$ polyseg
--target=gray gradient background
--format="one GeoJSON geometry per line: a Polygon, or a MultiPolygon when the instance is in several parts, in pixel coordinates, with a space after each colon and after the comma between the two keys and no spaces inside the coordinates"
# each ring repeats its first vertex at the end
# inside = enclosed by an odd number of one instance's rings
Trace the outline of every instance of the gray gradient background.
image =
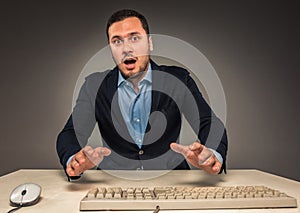
{"type": "Polygon", "coordinates": [[[105,4],[98,1],[15,1],[1,1],[0,14],[1,29],[0,40],[0,61],[1,135],[0,175],[22,168],[61,168],[55,149],[56,138],[66,121],[72,109],[72,97],[77,78],[85,64],[95,53],[106,45],[105,24],[110,14],[116,10],[124,7],[137,9],[149,19],[151,33],[172,35],[186,41],[198,48],[209,59],[219,76],[224,88],[228,106],[227,125],[229,139],[228,168],[254,168],[295,179],[300,181],[300,150],[299,111],[300,105],[299,94],[299,65],[300,11],[299,1],[179,1],[115,1],[105,4]]]}

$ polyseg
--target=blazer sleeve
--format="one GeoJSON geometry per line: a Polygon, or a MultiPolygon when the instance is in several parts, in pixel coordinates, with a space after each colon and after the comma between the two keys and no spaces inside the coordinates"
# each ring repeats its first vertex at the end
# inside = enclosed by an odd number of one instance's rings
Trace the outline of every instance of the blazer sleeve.
{"type": "Polygon", "coordinates": [[[62,165],[65,170],[66,168],[66,164],[69,158],[69,157],[73,155],[79,151],[86,145],[89,138],[95,126],[96,121],[95,116],[95,100],[96,96],[99,86],[99,78],[97,74],[93,74],[87,78],[81,88],[73,111],[64,127],[57,137],[57,142],[56,147],[59,158],[62,165]]]}
{"type": "Polygon", "coordinates": [[[220,173],[224,170],[226,174],[226,158],[228,146],[228,142],[226,130],[224,125],[222,122],[214,113],[203,97],[197,86],[195,82],[188,73],[187,73],[184,81],[188,88],[184,97],[183,105],[182,109],[185,116],[194,131],[198,136],[198,138],[202,144],[209,148],[213,149],[220,153],[223,159],[223,164],[220,173]]]}

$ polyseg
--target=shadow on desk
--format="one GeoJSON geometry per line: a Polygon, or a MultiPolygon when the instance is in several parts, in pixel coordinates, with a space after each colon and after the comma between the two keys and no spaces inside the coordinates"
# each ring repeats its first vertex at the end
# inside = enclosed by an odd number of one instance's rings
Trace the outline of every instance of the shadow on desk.
{"type": "Polygon", "coordinates": [[[66,187],[67,191],[75,191],[88,190],[92,187],[103,186],[130,186],[134,187],[151,186],[170,186],[174,185],[183,186],[216,186],[220,183],[224,182],[224,174],[218,175],[211,175],[207,174],[203,171],[196,171],[190,175],[183,175],[177,176],[178,173],[174,173],[173,170],[167,171],[130,171],[126,170],[122,171],[118,170],[119,171],[94,170],[86,173],[79,179],[75,181],[70,182],[66,187]]]}

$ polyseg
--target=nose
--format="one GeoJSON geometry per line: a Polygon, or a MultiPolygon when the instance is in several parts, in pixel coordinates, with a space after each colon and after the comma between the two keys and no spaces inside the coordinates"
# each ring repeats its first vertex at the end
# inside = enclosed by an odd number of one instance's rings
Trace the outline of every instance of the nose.
{"type": "Polygon", "coordinates": [[[129,41],[126,39],[125,38],[123,45],[123,53],[126,54],[131,53],[133,50],[132,46],[130,42],[131,41],[129,41]]]}

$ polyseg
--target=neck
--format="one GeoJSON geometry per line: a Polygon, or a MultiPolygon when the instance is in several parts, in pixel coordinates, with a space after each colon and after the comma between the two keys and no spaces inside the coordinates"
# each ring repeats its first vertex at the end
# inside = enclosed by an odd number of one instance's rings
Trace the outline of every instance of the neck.
{"type": "Polygon", "coordinates": [[[127,80],[131,82],[133,85],[134,89],[137,93],[139,92],[138,83],[143,79],[147,72],[149,67],[149,63],[148,63],[144,70],[145,71],[141,71],[134,75],[127,78],[127,80]]]}

